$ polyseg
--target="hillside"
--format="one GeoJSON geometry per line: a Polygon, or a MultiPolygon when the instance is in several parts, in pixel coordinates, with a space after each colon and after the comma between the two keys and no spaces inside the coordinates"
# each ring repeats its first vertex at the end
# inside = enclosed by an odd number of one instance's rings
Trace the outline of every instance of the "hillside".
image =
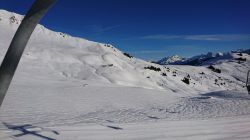
{"type": "MultiPolygon", "coordinates": [[[[243,54],[247,61],[239,65],[236,60],[227,59],[219,62],[222,64],[215,64],[218,68],[222,69],[222,74],[215,73],[205,67],[173,66],[165,67],[149,63],[145,61],[134,58],[129,58],[120,51],[109,44],[98,43],[79,38],[75,38],[65,34],[51,31],[40,25],[36,29],[30,41],[26,50],[20,67],[20,71],[28,73],[33,76],[44,74],[48,76],[54,76],[67,79],[75,79],[89,81],[97,81],[103,83],[119,84],[120,85],[146,88],[153,89],[164,89],[170,91],[176,91],[180,90],[193,92],[200,91],[213,91],[225,89],[241,89],[246,79],[244,78],[249,65],[249,55],[243,54]],[[190,86],[180,81],[189,74],[192,82],[190,86]],[[214,84],[215,79],[218,79],[220,76],[224,84],[219,86],[214,84]],[[42,73],[34,70],[34,67],[41,69],[46,68],[42,73]],[[238,73],[237,70],[240,66],[242,73],[238,73]],[[161,69],[159,71],[155,71],[153,67],[161,69]],[[207,84],[207,87],[202,86],[207,84]],[[203,72],[206,74],[199,74],[203,72]],[[153,69],[149,68],[152,66],[153,69]]],[[[21,21],[22,16],[16,14],[1,10],[0,15],[0,33],[5,35],[1,37],[1,56],[3,56],[11,40],[14,33],[21,21]]],[[[234,59],[240,56],[233,55],[234,59]]]]}
{"type": "MultiPolygon", "coordinates": [[[[109,44],[99,43],[57,32],[52,31],[39,24],[32,36],[25,51],[0,112],[0,139],[15,139],[21,129],[14,131],[15,126],[27,126],[26,130],[56,139],[97,139],[167,139],[179,139],[178,134],[182,134],[182,138],[201,138],[205,132],[212,132],[207,134],[209,138],[229,138],[246,132],[249,127],[249,122],[250,106],[250,101],[245,89],[246,74],[250,66],[250,55],[246,52],[235,52],[230,54],[230,58],[220,59],[215,61],[211,61],[206,65],[197,66],[179,65],[160,65],[151,63],[132,57],[109,44]],[[231,129],[223,129],[223,136],[217,132],[222,126],[235,127],[238,133],[231,129]],[[201,127],[198,131],[195,127],[201,127]]],[[[22,19],[21,15],[0,9],[0,59],[2,60],[14,34],[22,19]]],[[[20,135],[21,139],[34,139],[34,137],[20,135]]],[[[250,137],[248,132],[245,137],[250,137]]]]}

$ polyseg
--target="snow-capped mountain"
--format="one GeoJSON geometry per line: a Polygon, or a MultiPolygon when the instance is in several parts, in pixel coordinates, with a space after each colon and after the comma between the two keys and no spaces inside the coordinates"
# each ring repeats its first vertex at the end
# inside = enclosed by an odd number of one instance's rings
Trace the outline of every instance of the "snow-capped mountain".
{"type": "Polygon", "coordinates": [[[177,62],[182,62],[186,59],[181,57],[182,56],[176,55],[172,55],[174,56],[169,56],[162,59],[157,62],[158,64],[162,65],[175,64],[177,62]]]}
{"type": "Polygon", "coordinates": [[[228,53],[220,53],[222,52],[214,53],[210,52],[204,55],[203,54],[201,55],[195,56],[186,60],[187,61],[185,61],[180,64],[187,65],[192,65],[196,66],[203,65],[211,65],[216,63],[217,61],[222,60],[229,60],[233,59],[233,57],[231,53],[230,52],[228,53]]]}
{"type": "MultiPolygon", "coordinates": [[[[250,58],[249,51],[201,55],[188,60],[198,60],[202,62],[202,66],[174,65],[159,65],[134,58],[109,44],[95,42],[80,38],[73,37],[63,33],[52,31],[39,24],[33,34],[24,53],[0,111],[0,140],[18,138],[27,140],[42,139],[74,139],[78,140],[87,139],[170,139],[204,139],[204,134],[211,139],[249,138],[250,136],[247,132],[250,125],[250,99],[246,92],[245,84],[247,72],[250,68],[250,58]],[[23,131],[25,135],[18,132],[23,131]]],[[[0,61],[2,60],[16,31],[22,20],[23,16],[0,9],[0,61]]],[[[165,60],[169,62],[188,61],[179,57],[175,56],[165,60]]]]}
{"type": "Polygon", "coordinates": [[[219,62],[224,60],[224,61],[228,60],[229,61],[234,59],[233,53],[234,54],[238,54],[239,58],[240,57],[242,53],[249,54],[249,50],[241,50],[229,52],[223,53],[220,52],[216,53],[208,52],[210,53],[198,55],[190,58],[186,58],[178,57],[173,61],[172,57],[168,57],[161,59],[163,60],[158,61],[158,64],[163,65],[170,65],[168,64],[175,65],[189,65],[194,66],[209,65],[213,65],[218,63],[219,62]],[[181,58],[179,61],[178,58],[181,58]]]}
{"type": "MultiPolygon", "coordinates": [[[[237,61],[227,62],[233,58],[235,54],[228,53],[226,54],[219,53],[215,54],[209,53],[206,55],[201,55],[185,60],[178,56],[174,56],[167,59],[167,63],[171,62],[194,63],[194,65],[207,63],[211,63],[215,60],[226,60],[215,66],[222,70],[222,74],[216,74],[206,67],[172,66],[170,67],[162,66],[131,57],[127,54],[122,52],[111,45],[85,40],[87,39],[76,38],[66,34],[49,30],[43,26],[39,25],[32,36],[22,59],[19,70],[27,75],[28,74],[35,78],[39,75],[44,75],[44,77],[56,77],[86,81],[98,81],[98,83],[107,83],[125,86],[139,87],[151,89],[163,89],[171,91],[176,91],[181,90],[186,92],[187,88],[191,92],[212,90],[229,89],[236,87],[243,88],[245,78],[244,77],[249,65],[244,65],[241,68],[244,73],[238,74],[234,74],[236,68],[228,69],[230,67],[237,67],[237,61]],[[223,79],[223,85],[214,84],[214,80],[219,77],[223,79]],[[190,76],[191,84],[184,83],[183,80],[188,75],[190,76]],[[234,76],[239,76],[242,81],[235,80],[234,76]],[[203,72],[206,73],[205,75],[199,74],[203,72]],[[222,66],[227,64],[227,67],[222,66]]],[[[15,32],[22,19],[23,16],[2,10],[0,12],[0,34],[4,34],[0,39],[1,59],[2,59],[15,32]]],[[[244,57],[247,61],[243,63],[249,63],[249,56],[244,54],[244,57]]]]}

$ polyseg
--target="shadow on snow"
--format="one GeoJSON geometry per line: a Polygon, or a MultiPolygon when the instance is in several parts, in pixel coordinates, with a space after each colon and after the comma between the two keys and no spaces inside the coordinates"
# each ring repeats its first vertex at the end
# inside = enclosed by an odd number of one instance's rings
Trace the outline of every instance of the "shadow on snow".
{"type": "Polygon", "coordinates": [[[20,134],[16,134],[12,136],[16,137],[20,137],[28,135],[30,135],[38,137],[42,139],[49,140],[54,140],[56,139],[45,136],[41,134],[38,133],[45,132],[51,132],[57,135],[59,135],[59,133],[57,131],[43,128],[35,126],[29,124],[19,125],[14,125],[7,123],[3,122],[3,123],[8,129],[21,132],[20,134]]]}

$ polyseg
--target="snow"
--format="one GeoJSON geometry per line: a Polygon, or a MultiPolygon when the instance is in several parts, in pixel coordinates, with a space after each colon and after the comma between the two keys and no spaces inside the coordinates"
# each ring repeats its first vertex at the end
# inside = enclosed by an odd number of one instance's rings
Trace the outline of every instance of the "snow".
{"type": "MultiPolygon", "coordinates": [[[[135,58],[126,57],[122,52],[111,45],[73,37],[63,33],[51,31],[40,24],[33,34],[21,61],[0,112],[0,140],[17,139],[60,139],[64,140],[69,139],[81,140],[86,139],[250,139],[250,97],[247,93],[245,85],[247,71],[250,67],[250,55],[243,51],[241,57],[235,52],[230,53],[230,58],[217,59],[209,62],[222,73],[217,73],[207,68],[208,64],[200,66],[169,65],[163,66],[151,63],[135,58]],[[189,85],[181,81],[185,77],[189,77],[190,81],[189,85]],[[145,69],[145,67],[160,68],[160,72],[150,69],[145,69]],[[247,58],[244,62],[235,59],[240,58],[247,58]]],[[[23,16],[0,9],[0,59],[2,60],[9,44],[23,16]]],[[[216,56],[223,57],[221,53],[216,56]]]]}
{"type": "MultiPolygon", "coordinates": [[[[179,121],[174,121],[154,122],[135,124],[112,124],[114,125],[106,124],[99,124],[83,125],[67,126],[63,128],[61,127],[50,127],[40,133],[40,134],[51,138],[63,140],[73,139],[78,140],[86,139],[87,140],[91,139],[104,140],[108,140],[112,139],[119,140],[129,140],[133,139],[140,140],[150,140],[155,139],[159,140],[174,139],[183,139],[187,140],[200,139],[213,139],[228,140],[243,139],[247,140],[250,136],[249,129],[250,122],[248,116],[241,116],[243,117],[231,118],[227,118],[212,120],[179,121]],[[110,127],[116,127],[121,129],[114,129],[110,127]],[[58,135],[52,132],[55,131],[59,133],[58,135]]],[[[20,140],[34,139],[42,139],[42,138],[30,135],[21,136],[20,140]]],[[[11,140],[11,138],[7,135],[4,137],[0,137],[2,139],[11,140]]],[[[10,133],[15,134],[15,131],[10,133]]],[[[30,130],[37,130],[33,128],[30,130]]]]}
{"type": "Polygon", "coordinates": [[[166,57],[162,59],[157,62],[158,63],[162,65],[165,65],[178,63],[182,62],[186,59],[184,58],[183,58],[177,55],[173,55],[173,56],[166,57]]]}
{"type": "MultiPolygon", "coordinates": [[[[203,54],[199,55],[189,58],[183,58],[177,55],[172,56],[170,57],[166,57],[157,62],[161,65],[170,65],[168,64],[177,65],[190,65],[194,66],[205,65],[213,64],[218,61],[221,60],[227,60],[235,58],[231,55],[234,55],[230,52],[222,53],[220,52],[216,53],[208,52],[207,54],[203,54]]],[[[240,51],[242,52],[246,51],[244,50],[240,51]]]]}

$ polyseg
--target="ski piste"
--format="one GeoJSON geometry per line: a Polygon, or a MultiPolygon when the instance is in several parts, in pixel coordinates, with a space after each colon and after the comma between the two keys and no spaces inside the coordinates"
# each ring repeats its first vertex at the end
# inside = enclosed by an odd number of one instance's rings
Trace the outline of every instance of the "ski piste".
{"type": "Polygon", "coordinates": [[[19,27],[16,32],[14,36],[6,54],[2,62],[0,69],[0,106],[1,106],[7,91],[13,78],[15,72],[22,55],[25,48],[29,39],[35,28],[44,15],[45,15],[50,8],[57,0],[36,0],[33,4],[29,11],[27,13],[19,27]]]}

